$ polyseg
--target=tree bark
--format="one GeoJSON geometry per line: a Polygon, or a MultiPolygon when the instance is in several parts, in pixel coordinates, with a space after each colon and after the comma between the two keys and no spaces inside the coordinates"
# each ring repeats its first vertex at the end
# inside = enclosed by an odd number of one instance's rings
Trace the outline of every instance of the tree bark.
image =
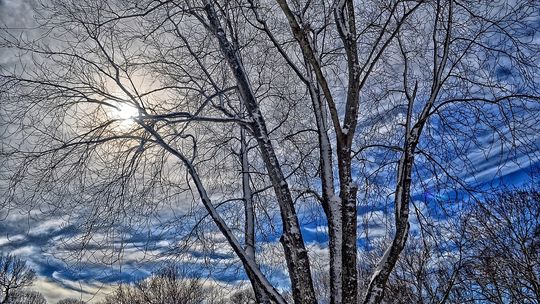
{"type": "Polygon", "coordinates": [[[341,199],[335,193],[333,165],[332,146],[327,132],[329,128],[327,124],[326,107],[320,92],[315,84],[310,65],[307,62],[306,69],[309,79],[307,83],[316,121],[319,144],[320,170],[320,174],[322,189],[322,206],[328,221],[330,268],[330,303],[341,303],[342,299],[342,221],[342,208],[341,199]]]}
{"type": "MultiPolygon", "coordinates": [[[[249,168],[248,151],[247,147],[245,129],[242,127],[240,136],[241,144],[241,149],[240,154],[242,173],[242,182],[245,217],[245,247],[246,255],[252,258],[252,259],[256,264],[255,245],[255,215],[252,190],[250,184],[249,168]]],[[[257,303],[264,304],[270,304],[270,297],[257,281],[254,273],[249,268],[245,268],[246,272],[253,288],[253,289],[257,303]]]]}
{"type": "Polygon", "coordinates": [[[356,207],[358,187],[352,178],[351,165],[351,158],[350,149],[341,147],[338,143],[338,161],[340,180],[340,196],[342,203],[342,242],[341,246],[342,254],[342,288],[343,292],[342,299],[343,303],[357,303],[358,299],[358,281],[357,258],[357,207],[356,207]]]}
{"type": "Polygon", "coordinates": [[[370,280],[363,302],[365,304],[373,304],[380,303],[384,297],[384,291],[388,278],[396,263],[404,247],[408,237],[409,227],[409,211],[410,193],[414,160],[414,154],[424,122],[421,120],[411,131],[406,133],[406,137],[404,147],[404,151],[398,165],[397,182],[395,197],[395,219],[396,231],[392,242],[385,252],[378,264],[370,280]]]}
{"type": "MultiPolygon", "coordinates": [[[[346,50],[348,62],[348,89],[344,122],[342,127],[332,94],[315,53],[314,46],[315,41],[306,33],[300,22],[288,5],[286,0],[277,0],[288,21],[294,36],[299,44],[305,59],[313,70],[317,82],[320,86],[327,103],[337,139],[338,165],[340,188],[339,200],[327,198],[329,207],[325,211],[329,220],[329,231],[330,245],[331,264],[330,278],[331,282],[331,303],[357,303],[358,299],[356,231],[357,227],[357,214],[356,202],[357,186],[353,180],[351,169],[351,151],[352,141],[356,129],[360,88],[358,58],[356,43],[356,34],[353,1],[340,1],[335,16],[339,31],[346,50]],[[342,260],[337,262],[336,258],[342,260]]],[[[324,146],[321,145],[321,156],[325,155],[324,146]]]]}
{"type": "Polygon", "coordinates": [[[251,130],[257,142],[274,190],[280,209],[283,231],[280,241],[284,249],[287,264],[292,287],[292,291],[295,303],[304,304],[317,303],[314,291],[308,255],[303,239],[290,190],[270,140],[265,122],[236,49],[228,39],[220,23],[211,1],[205,0],[205,8],[210,26],[219,43],[222,52],[229,65],[236,80],[239,92],[248,113],[253,122],[251,126],[251,130]]]}

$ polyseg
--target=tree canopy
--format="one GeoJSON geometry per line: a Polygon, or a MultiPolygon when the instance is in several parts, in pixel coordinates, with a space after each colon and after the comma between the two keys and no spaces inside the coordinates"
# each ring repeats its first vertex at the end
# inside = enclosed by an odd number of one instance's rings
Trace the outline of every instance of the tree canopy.
{"type": "Polygon", "coordinates": [[[2,212],[19,208],[60,215],[77,224],[78,234],[73,238],[83,251],[106,247],[101,253],[82,256],[113,265],[124,248],[126,233],[143,232],[150,236],[167,230],[176,232],[174,250],[186,249],[197,237],[192,228],[210,219],[237,257],[253,287],[258,303],[287,303],[284,296],[261,263],[260,252],[272,232],[279,235],[294,303],[381,303],[393,270],[407,245],[411,224],[410,213],[420,201],[451,213],[459,200],[478,201],[490,182],[497,183],[505,175],[538,162],[540,49],[538,4],[533,1],[406,0],[265,1],[157,0],[42,0],[35,12],[35,24],[28,29],[1,26],[0,46],[13,58],[0,68],[1,183],[2,212]],[[377,219],[375,225],[387,225],[388,240],[370,269],[366,284],[359,284],[359,215],[385,209],[385,219],[377,219]],[[328,237],[328,300],[317,295],[309,248],[304,229],[310,213],[322,218],[328,237]]]}

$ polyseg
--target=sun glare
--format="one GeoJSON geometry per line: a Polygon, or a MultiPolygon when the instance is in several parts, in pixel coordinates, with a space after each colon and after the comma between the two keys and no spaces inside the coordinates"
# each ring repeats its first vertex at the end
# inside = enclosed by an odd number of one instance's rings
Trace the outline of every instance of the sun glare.
{"type": "Polygon", "coordinates": [[[137,108],[127,104],[120,104],[118,107],[116,115],[121,119],[131,119],[139,115],[137,108]]]}
{"type": "Polygon", "coordinates": [[[130,127],[134,122],[133,118],[137,117],[140,114],[137,108],[127,103],[116,103],[116,107],[111,109],[110,116],[112,118],[120,121],[120,126],[124,128],[130,127]]]}

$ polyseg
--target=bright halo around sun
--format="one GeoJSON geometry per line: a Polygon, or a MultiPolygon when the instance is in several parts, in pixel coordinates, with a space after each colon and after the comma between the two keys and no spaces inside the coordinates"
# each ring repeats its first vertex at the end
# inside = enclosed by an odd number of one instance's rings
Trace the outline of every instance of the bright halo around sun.
{"type": "Polygon", "coordinates": [[[128,120],[128,119],[132,119],[137,116],[139,115],[139,113],[138,109],[131,105],[124,103],[123,103],[118,106],[116,115],[121,119],[128,120]]]}
{"type": "Polygon", "coordinates": [[[119,120],[120,127],[124,128],[128,128],[134,124],[134,118],[139,116],[139,112],[137,108],[128,103],[120,103],[115,103],[115,108],[112,108],[110,112],[112,118],[119,120]]]}

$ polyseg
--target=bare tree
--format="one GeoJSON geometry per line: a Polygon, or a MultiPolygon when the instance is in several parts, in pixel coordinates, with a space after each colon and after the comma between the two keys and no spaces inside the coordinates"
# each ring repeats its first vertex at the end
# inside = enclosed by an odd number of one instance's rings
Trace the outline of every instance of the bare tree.
{"type": "Polygon", "coordinates": [[[8,303],[11,304],[47,304],[47,300],[44,297],[40,292],[33,290],[29,290],[23,289],[21,290],[16,290],[12,295],[8,303]]]}
{"type": "Polygon", "coordinates": [[[252,304],[257,303],[257,301],[253,292],[249,290],[241,290],[231,295],[229,302],[231,303],[248,304],[252,304]]]}
{"type": "Polygon", "coordinates": [[[443,232],[452,237],[445,237],[432,228],[425,231],[416,232],[409,241],[396,265],[394,272],[390,276],[384,300],[385,303],[424,303],[428,304],[465,303],[470,300],[466,284],[463,284],[465,275],[464,274],[468,259],[468,243],[464,239],[464,232],[458,227],[447,227],[443,232]]]}
{"type": "Polygon", "coordinates": [[[164,304],[174,304],[178,303],[187,304],[226,304],[226,300],[225,293],[221,293],[217,287],[211,286],[204,286],[203,280],[196,278],[190,278],[183,274],[176,266],[167,266],[148,278],[140,280],[132,285],[121,285],[115,290],[113,294],[106,297],[102,304],[114,303],[121,304],[143,304],[147,303],[164,304]]]}
{"type": "Polygon", "coordinates": [[[74,298],[64,298],[66,299],[61,299],[61,300],[56,303],[58,304],[86,304],[86,302],[82,300],[74,298]]]}
{"type": "Polygon", "coordinates": [[[470,245],[469,252],[470,257],[466,266],[466,277],[472,298],[489,303],[540,303],[540,251],[538,247],[540,219],[540,193],[535,190],[522,190],[516,191],[503,192],[487,199],[485,203],[475,207],[470,215],[465,236],[470,245]]]}
{"type": "MultiPolygon", "coordinates": [[[[420,223],[420,230],[412,235],[388,282],[384,303],[538,303],[537,289],[540,272],[538,260],[537,231],[539,223],[538,202],[538,191],[529,189],[515,190],[508,189],[475,202],[467,202],[461,212],[444,226],[431,223],[420,223]]],[[[384,250],[384,243],[373,250],[362,254],[363,261],[375,263],[374,259],[380,251],[384,250]]]]}
{"type": "Polygon", "coordinates": [[[184,278],[176,268],[168,267],[158,272],[154,277],[140,282],[135,285],[143,299],[143,302],[156,303],[184,303],[189,304],[202,303],[205,297],[205,291],[201,281],[196,279],[190,280],[188,278],[184,278]]]}
{"type": "Polygon", "coordinates": [[[298,211],[315,201],[326,216],[328,234],[330,303],[380,303],[387,283],[409,236],[409,210],[412,194],[423,189],[445,190],[452,184],[474,193],[478,154],[496,158],[495,150],[503,151],[498,167],[517,161],[511,154],[535,158],[538,126],[538,65],[540,53],[536,35],[537,6],[529,1],[459,1],[455,0],[329,1],[131,1],[87,1],[52,0],[41,3],[36,32],[5,28],[0,44],[20,56],[1,70],[3,162],[9,170],[2,173],[3,205],[37,206],[42,210],[69,210],[85,219],[81,244],[88,245],[95,231],[139,223],[144,227],[160,207],[176,204],[188,196],[201,203],[244,267],[259,302],[287,302],[256,261],[256,211],[278,226],[295,303],[317,303],[308,252],[298,211]],[[358,288],[357,205],[375,197],[378,204],[392,203],[391,240],[374,267],[364,290],[358,288]],[[241,216],[231,216],[226,207],[236,208],[243,201],[241,216]],[[261,200],[269,204],[254,208],[261,200]]]}
{"type": "Polygon", "coordinates": [[[19,290],[32,284],[35,278],[35,272],[27,266],[25,261],[15,256],[9,254],[7,255],[0,255],[0,284],[2,299],[1,303],[3,304],[10,303],[13,294],[19,290]]]}

